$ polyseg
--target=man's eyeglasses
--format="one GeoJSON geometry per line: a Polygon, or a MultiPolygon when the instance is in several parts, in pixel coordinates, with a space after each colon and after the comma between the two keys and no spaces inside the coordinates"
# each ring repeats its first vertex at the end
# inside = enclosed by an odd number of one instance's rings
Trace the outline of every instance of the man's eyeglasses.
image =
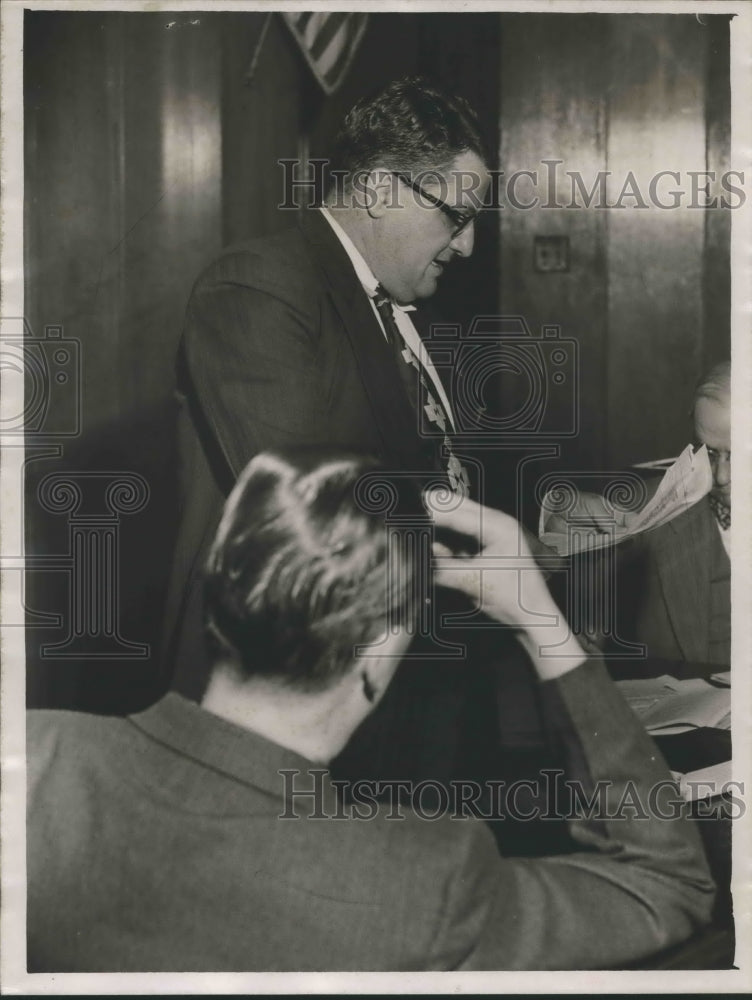
{"type": "Polygon", "coordinates": [[[450,206],[446,202],[427,191],[404,174],[395,171],[395,176],[414,191],[419,194],[428,202],[442,211],[453,224],[452,240],[462,234],[476,219],[476,213],[464,213],[450,206]]]}

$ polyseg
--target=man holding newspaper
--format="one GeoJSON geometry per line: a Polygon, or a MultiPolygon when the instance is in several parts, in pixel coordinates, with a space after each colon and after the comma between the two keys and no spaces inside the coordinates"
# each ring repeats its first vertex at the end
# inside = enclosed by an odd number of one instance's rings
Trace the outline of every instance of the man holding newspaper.
{"type": "Polygon", "coordinates": [[[545,500],[541,511],[540,538],[563,554],[569,554],[572,522],[590,528],[588,548],[593,549],[628,539],[629,543],[620,547],[616,602],[619,611],[619,636],[644,643],[649,658],[730,665],[730,519],[731,497],[730,406],[730,362],[724,362],[711,369],[697,384],[692,411],[696,451],[689,445],[670,468],[641,512],[619,511],[598,494],[582,493],[564,516],[547,510],[545,500]]]}

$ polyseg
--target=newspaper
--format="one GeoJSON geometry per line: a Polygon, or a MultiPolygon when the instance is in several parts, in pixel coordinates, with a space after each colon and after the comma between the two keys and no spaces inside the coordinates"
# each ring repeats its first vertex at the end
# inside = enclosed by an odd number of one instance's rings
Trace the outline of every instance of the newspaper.
{"type": "Polygon", "coordinates": [[[568,510],[565,517],[557,510],[550,491],[545,495],[541,506],[538,531],[540,541],[564,556],[577,552],[597,550],[643,532],[664,525],[690,508],[710,491],[714,480],[705,444],[696,451],[689,444],[664,475],[654,495],[640,512],[617,511],[604,497],[597,494],[582,493],[573,507],[568,510]]]}

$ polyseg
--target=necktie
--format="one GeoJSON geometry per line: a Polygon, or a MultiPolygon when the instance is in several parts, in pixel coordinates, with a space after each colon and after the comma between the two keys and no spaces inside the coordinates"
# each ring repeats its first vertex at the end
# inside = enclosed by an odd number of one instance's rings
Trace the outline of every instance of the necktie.
{"type": "Polygon", "coordinates": [[[719,499],[712,494],[708,494],[708,499],[712,510],[721,527],[725,530],[730,528],[731,513],[730,508],[719,499]]]}
{"type": "Polygon", "coordinates": [[[378,284],[373,301],[383,323],[388,341],[398,358],[398,363],[405,391],[415,412],[419,416],[421,403],[421,390],[425,403],[422,409],[430,423],[438,427],[442,434],[443,451],[439,459],[441,464],[445,463],[450,486],[455,493],[464,496],[469,496],[469,478],[465,468],[453,452],[447,430],[449,422],[446,412],[440,400],[436,398],[431,389],[423,367],[403,337],[395,320],[391,298],[382,285],[378,284]]]}

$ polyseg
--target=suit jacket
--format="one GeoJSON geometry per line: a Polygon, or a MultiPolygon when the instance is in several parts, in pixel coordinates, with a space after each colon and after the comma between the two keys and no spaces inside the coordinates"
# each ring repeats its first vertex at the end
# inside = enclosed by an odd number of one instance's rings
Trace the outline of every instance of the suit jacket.
{"type": "MultiPolygon", "coordinates": [[[[227,249],[198,279],[190,297],[178,361],[178,388],[182,402],[179,424],[182,511],[165,614],[163,658],[166,669],[174,670],[173,688],[199,701],[209,672],[203,627],[202,570],[227,495],[243,467],[259,451],[274,447],[320,445],[376,456],[388,469],[436,473],[434,444],[419,436],[416,415],[406,397],[395,359],[345,249],[320,211],[305,211],[296,229],[227,249]]],[[[487,774],[490,748],[498,745],[500,728],[513,728],[508,742],[542,747],[540,762],[527,754],[520,763],[521,775],[555,762],[555,750],[549,751],[525,657],[510,631],[497,628],[448,635],[447,641],[473,650],[459,659],[423,656],[401,666],[386,698],[358,731],[334,767],[342,777],[423,777],[443,780],[487,774]],[[497,698],[498,675],[493,666],[503,660],[505,692],[497,698]]],[[[449,594],[443,610],[468,612],[467,603],[449,594]]],[[[554,823],[540,825],[546,837],[556,836],[554,823]]]]}
{"type": "Polygon", "coordinates": [[[203,647],[200,575],[226,496],[240,471],[257,452],[276,447],[318,445],[376,456],[390,469],[417,472],[434,469],[435,454],[431,443],[419,437],[416,417],[404,393],[394,357],[346,253],[330,226],[318,210],[303,212],[299,226],[274,237],[252,241],[226,250],[198,279],[189,302],[178,361],[181,518],[166,605],[164,660],[181,664],[183,691],[197,698],[201,692],[197,651],[203,647]]]}
{"type": "MultiPolygon", "coordinates": [[[[325,774],[315,779],[308,761],[173,694],[143,713],[126,719],[34,710],[28,717],[28,971],[143,971],[545,969],[619,966],[678,941],[708,919],[713,891],[697,833],[689,820],[659,818],[671,808],[656,790],[678,797],[661,757],[598,663],[590,662],[542,688],[561,702],[595,782],[603,780],[607,796],[601,818],[572,820],[575,853],[542,859],[500,857],[486,824],[474,818],[422,820],[402,807],[402,819],[386,818],[392,807],[383,805],[370,819],[335,818],[335,795],[325,774]],[[314,801],[295,792],[308,791],[320,779],[319,818],[313,819],[314,801]],[[634,820],[635,803],[642,803],[648,815],[634,820]],[[627,792],[625,815],[616,808],[627,792]]],[[[359,815],[372,812],[363,799],[359,815]]]]}
{"type": "MultiPolygon", "coordinates": [[[[713,566],[729,568],[729,561],[721,540],[714,515],[706,500],[702,500],[671,522],[640,537],[635,547],[635,566],[628,568],[626,589],[617,591],[617,600],[626,604],[633,619],[629,626],[630,637],[647,645],[649,657],[690,662],[729,664],[731,647],[711,646],[710,641],[711,609],[711,575],[713,566]]],[[[730,622],[730,602],[727,589],[723,595],[726,617],[730,622]]]]}

